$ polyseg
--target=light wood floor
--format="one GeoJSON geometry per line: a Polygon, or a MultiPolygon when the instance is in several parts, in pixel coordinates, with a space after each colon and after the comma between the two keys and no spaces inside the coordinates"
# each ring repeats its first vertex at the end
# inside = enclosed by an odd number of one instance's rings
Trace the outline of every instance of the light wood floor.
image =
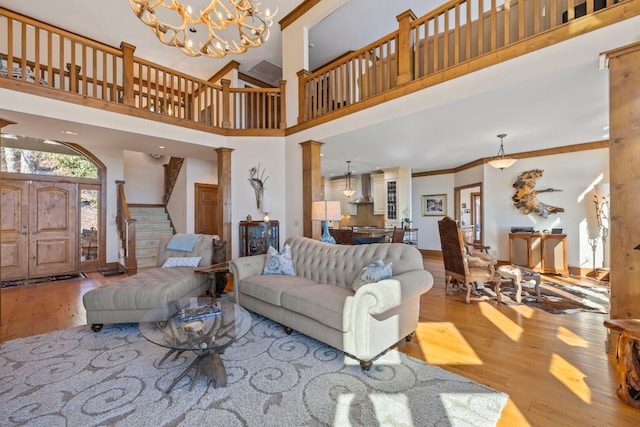
{"type": "MultiPolygon", "coordinates": [[[[420,324],[413,342],[399,344],[398,349],[410,355],[509,394],[510,399],[500,421],[501,426],[640,426],[640,411],[623,404],[615,394],[616,382],[614,362],[605,352],[606,330],[602,323],[608,315],[589,313],[555,315],[525,306],[507,306],[493,301],[464,303],[463,293],[444,296],[444,268],[440,259],[425,259],[425,268],[435,276],[434,288],[422,297],[420,324]]],[[[2,324],[0,328],[0,342],[8,340],[86,324],[86,316],[82,303],[82,295],[89,290],[122,276],[105,278],[98,273],[91,273],[87,279],[7,289],[2,290],[2,324]]]]}

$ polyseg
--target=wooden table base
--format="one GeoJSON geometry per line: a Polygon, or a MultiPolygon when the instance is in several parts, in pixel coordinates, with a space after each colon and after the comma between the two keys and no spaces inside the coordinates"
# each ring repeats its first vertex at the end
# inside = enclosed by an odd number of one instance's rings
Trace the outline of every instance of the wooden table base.
{"type": "Polygon", "coordinates": [[[633,407],[640,409],[640,320],[630,319],[612,319],[604,321],[604,325],[612,330],[619,332],[619,336],[616,355],[617,359],[618,388],[617,393],[621,400],[633,407]]]}
{"type": "MultiPolygon", "coordinates": [[[[195,380],[198,373],[201,372],[208,378],[208,382],[213,381],[215,388],[222,387],[226,387],[227,383],[227,374],[219,351],[206,351],[193,351],[198,355],[187,367],[171,384],[164,393],[169,393],[178,382],[188,374],[191,369],[195,367],[196,371],[194,375],[192,385],[195,380]]],[[[161,365],[171,354],[176,353],[174,360],[185,351],[172,349],[165,354],[158,364],[161,365]]]]}

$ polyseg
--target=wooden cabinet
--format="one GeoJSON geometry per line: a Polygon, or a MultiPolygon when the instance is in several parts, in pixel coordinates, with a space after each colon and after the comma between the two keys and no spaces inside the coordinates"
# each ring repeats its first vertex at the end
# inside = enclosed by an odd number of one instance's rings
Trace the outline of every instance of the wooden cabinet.
{"type": "Polygon", "coordinates": [[[398,227],[404,227],[403,218],[411,216],[411,174],[410,169],[406,168],[396,167],[397,168],[384,169],[384,175],[386,194],[385,219],[385,227],[389,228],[398,227]]]}
{"type": "Polygon", "coordinates": [[[268,247],[271,246],[279,251],[279,222],[274,220],[269,222],[259,221],[240,221],[239,237],[240,243],[240,256],[247,256],[267,253],[268,247]]]}
{"type": "Polygon", "coordinates": [[[566,235],[562,234],[530,233],[509,233],[509,247],[510,263],[517,265],[542,273],[559,274],[563,276],[568,276],[567,253],[567,246],[566,235]]]}
{"type": "Polygon", "coordinates": [[[373,215],[384,215],[386,208],[386,186],[384,176],[384,174],[372,174],[373,200],[373,215]]]}

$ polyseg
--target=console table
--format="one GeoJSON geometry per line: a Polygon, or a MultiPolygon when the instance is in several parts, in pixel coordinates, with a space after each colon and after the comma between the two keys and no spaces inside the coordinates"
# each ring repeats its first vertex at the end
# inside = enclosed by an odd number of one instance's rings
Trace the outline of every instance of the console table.
{"type": "Polygon", "coordinates": [[[536,272],[543,273],[558,274],[565,277],[568,276],[567,251],[566,234],[534,233],[509,233],[509,249],[510,263],[527,268],[536,272]]]}

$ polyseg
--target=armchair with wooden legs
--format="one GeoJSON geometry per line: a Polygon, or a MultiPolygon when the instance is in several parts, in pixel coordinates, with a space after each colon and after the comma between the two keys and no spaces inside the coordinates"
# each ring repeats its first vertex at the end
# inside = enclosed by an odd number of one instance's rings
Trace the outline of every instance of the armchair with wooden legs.
{"type": "Polygon", "coordinates": [[[458,285],[463,284],[466,289],[465,303],[469,304],[471,300],[486,300],[490,297],[471,298],[472,286],[478,283],[493,283],[495,287],[496,298],[501,302],[500,285],[500,277],[495,270],[496,259],[485,254],[481,257],[475,255],[469,254],[466,248],[463,233],[458,222],[446,215],[438,224],[445,270],[445,293],[448,294],[448,284],[458,285]]]}

